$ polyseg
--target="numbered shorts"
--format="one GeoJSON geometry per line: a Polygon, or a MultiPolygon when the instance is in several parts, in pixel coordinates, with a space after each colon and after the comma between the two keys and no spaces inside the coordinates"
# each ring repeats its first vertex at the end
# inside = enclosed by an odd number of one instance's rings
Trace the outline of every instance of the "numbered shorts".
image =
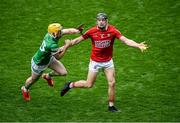
{"type": "Polygon", "coordinates": [[[34,60],[33,59],[32,57],[31,63],[31,67],[32,73],[37,74],[37,75],[42,74],[44,70],[48,68],[48,66],[54,62],[56,60],[54,56],[52,56],[48,64],[46,65],[39,65],[35,64],[34,60]]]}
{"type": "Polygon", "coordinates": [[[114,68],[114,64],[112,58],[110,61],[106,62],[95,62],[97,61],[90,60],[89,66],[89,70],[93,72],[98,72],[100,68],[101,69],[105,69],[114,68]]]}

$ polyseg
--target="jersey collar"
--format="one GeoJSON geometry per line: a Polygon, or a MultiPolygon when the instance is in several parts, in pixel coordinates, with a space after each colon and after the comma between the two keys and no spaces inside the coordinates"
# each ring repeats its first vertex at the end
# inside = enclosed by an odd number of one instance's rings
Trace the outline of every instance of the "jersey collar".
{"type": "Polygon", "coordinates": [[[53,35],[49,33],[48,32],[49,36],[53,39],[52,40],[57,42],[58,40],[59,39],[55,39],[53,35]]]}

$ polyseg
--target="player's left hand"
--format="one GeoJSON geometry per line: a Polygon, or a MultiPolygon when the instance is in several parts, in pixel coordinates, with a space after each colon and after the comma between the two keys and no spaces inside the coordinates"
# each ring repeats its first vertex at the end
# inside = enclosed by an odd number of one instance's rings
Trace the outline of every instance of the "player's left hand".
{"type": "Polygon", "coordinates": [[[147,44],[144,42],[146,41],[139,43],[139,50],[140,48],[141,52],[145,52],[143,51],[147,50],[147,48],[149,48],[147,44]]]}

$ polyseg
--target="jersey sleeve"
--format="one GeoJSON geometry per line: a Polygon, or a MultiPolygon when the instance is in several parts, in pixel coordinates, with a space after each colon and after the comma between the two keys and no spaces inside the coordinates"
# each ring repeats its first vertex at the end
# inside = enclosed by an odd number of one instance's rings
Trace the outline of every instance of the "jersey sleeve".
{"type": "Polygon", "coordinates": [[[89,30],[87,31],[82,35],[84,39],[86,39],[90,37],[90,35],[91,31],[89,30]]]}
{"type": "Polygon", "coordinates": [[[120,31],[115,28],[115,35],[117,39],[120,39],[122,35],[120,31]]]}
{"type": "Polygon", "coordinates": [[[57,52],[59,47],[58,46],[57,44],[52,44],[50,47],[51,55],[53,55],[57,52]]]}

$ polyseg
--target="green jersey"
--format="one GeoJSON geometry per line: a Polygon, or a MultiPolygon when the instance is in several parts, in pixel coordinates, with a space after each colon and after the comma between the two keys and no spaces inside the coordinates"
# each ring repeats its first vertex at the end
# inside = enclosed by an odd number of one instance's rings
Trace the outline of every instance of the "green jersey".
{"type": "Polygon", "coordinates": [[[40,47],[33,57],[34,62],[36,63],[34,64],[41,65],[47,65],[50,61],[51,58],[53,54],[57,52],[58,48],[58,40],[54,39],[51,35],[47,33],[44,38],[42,43],[40,47]]]}

